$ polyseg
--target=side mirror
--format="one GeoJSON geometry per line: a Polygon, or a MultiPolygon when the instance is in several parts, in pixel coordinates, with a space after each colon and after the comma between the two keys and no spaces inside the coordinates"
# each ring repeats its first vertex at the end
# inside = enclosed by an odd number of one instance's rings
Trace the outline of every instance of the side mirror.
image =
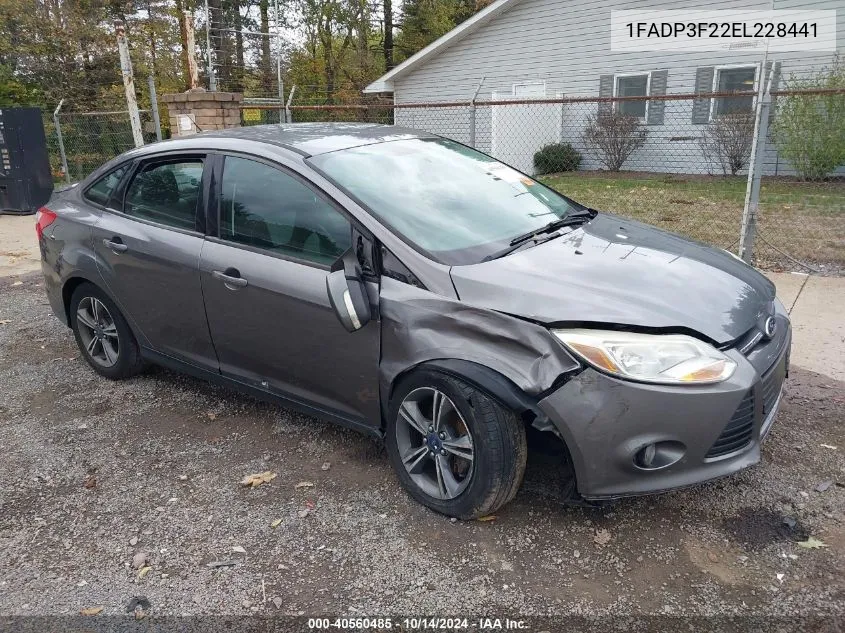
{"type": "Polygon", "coordinates": [[[371,312],[368,295],[361,274],[360,266],[352,249],[349,249],[332,267],[329,274],[326,278],[327,291],[330,303],[338,319],[347,331],[354,332],[364,327],[371,320],[371,312]]]}

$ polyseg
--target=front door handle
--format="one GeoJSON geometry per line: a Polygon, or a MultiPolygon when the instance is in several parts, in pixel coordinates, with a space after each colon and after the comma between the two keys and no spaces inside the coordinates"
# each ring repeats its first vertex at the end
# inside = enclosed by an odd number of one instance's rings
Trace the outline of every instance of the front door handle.
{"type": "Polygon", "coordinates": [[[228,288],[240,288],[248,286],[248,281],[240,276],[238,269],[229,268],[225,271],[220,271],[216,270],[212,271],[212,276],[217,279],[222,281],[228,288]]]}
{"type": "Polygon", "coordinates": [[[111,250],[116,253],[120,253],[124,252],[128,250],[128,246],[122,243],[122,240],[118,237],[114,237],[111,239],[104,239],[103,242],[105,246],[111,250]]]}

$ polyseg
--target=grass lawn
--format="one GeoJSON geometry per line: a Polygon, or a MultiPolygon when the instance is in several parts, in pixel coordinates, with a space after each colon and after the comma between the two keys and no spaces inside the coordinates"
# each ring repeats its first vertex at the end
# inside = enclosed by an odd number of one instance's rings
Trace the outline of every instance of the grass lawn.
{"type": "MultiPolygon", "coordinates": [[[[539,177],[541,181],[586,205],[626,216],[721,247],[737,250],[746,186],[745,177],[723,177],[626,172],[569,172],[539,177]]],[[[815,265],[821,264],[838,269],[845,267],[845,180],[809,183],[779,178],[764,178],[761,190],[758,225],[762,240],[756,245],[757,263],[762,266],[795,268],[792,264],[766,242],[802,261],[815,265]]]]}

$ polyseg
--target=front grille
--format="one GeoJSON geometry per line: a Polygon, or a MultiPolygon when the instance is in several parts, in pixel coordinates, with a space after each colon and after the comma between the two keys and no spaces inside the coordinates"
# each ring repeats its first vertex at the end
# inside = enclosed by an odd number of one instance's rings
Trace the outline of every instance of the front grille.
{"type": "Polygon", "coordinates": [[[731,419],[719,437],[705,456],[707,458],[719,457],[741,449],[751,442],[753,432],[754,416],[754,398],[753,391],[749,390],[741,401],[731,419]]]}
{"type": "Polygon", "coordinates": [[[785,366],[786,360],[783,356],[772,370],[763,376],[761,389],[763,402],[763,413],[764,417],[771,412],[778,399],[785,376],[785,366]]]}

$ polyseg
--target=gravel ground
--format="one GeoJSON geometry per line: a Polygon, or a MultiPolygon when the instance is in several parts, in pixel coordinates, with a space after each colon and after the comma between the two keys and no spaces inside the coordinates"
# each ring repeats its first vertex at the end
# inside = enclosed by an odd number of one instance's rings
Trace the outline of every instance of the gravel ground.
{"type": "Polygon", "coordinates": [[[488,522],[453,522],[414,503],[399,487],[381,447],[370,438],[158,368],[128,382],[110,382],[96,376],[79,356],[70,332],[52,316],[37,274],[16,282],[0,278],[0,430],[3,440],[0,468],[0,615],[78,614],[84,608],[103,607],[102,615],[123,614],[132,597],[146,596],[152,614],[488,614],[493,613],[603,615],[845,615],[845,427],[845,384],[793,367],[780,415],[764,450],[764,463],[735,476],[682,492],[624,501],[599,509],[568,508],[557,493],[560,473],[548,456],[533,450],[525,483],[517,499],[488,522]],[[273,481],[250,490],[238,484],[245,475],[269,470],[279,474],[273,481]],[[811,536],[827,546],[811,550],[796,544],[811,536]],[[221,560],[233,566],[208,567],[221,560]]]}

